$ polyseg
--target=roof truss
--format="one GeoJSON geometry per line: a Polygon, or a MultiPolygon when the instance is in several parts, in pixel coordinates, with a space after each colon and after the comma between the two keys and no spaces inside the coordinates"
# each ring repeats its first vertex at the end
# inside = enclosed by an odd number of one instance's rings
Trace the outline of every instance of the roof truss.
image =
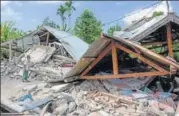
{"type": "Polygon", "coordinates": [[[83,71],[80,76],[81,79],[101,79],[118,78],[128,78],[133,77],[133,78],[137,77],[152,76],[168,75],[169,73],[168,71],[163,68],[159,66],[154,62],[150,60],[149,59],[142,56],[141,54],[134,52],[126,47],[122,45],[117,42],[111,41],[110,43],[98,56],[90,65],[90,66],[83,71]],[[143,62],[149,65],[157,70],[158,71],[150,72],[142,72],[126,74],[118,74],[118,62],[117,49],[119,49],[124,52],[130,54],[131,54],[139,59],[143,62]],[[111,50],[112,52],[112,58],[113,70],[113,74],[111,75],[105,75],[91,76],[87,76],[87,73],[101,60],[107,55],[111,50]]]}

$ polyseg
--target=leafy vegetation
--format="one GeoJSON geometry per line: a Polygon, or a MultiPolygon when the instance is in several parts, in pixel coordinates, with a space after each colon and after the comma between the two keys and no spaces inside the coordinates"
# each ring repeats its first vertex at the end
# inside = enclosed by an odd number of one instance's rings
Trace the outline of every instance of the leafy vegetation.
{"type": "Polygon", "coordinates": [[[59,15],[61,19],[61,23],[62,21],[61,26],[61,31],[67,31],[67,32],[71,29],[70,24],[71,26],[71,18],[72,12],[76,10],[76,9],[73,5],[72,1],[70,0],[71,1],[66,1],[65,4],[59,6],[59,8],[57,10],[57,15],[59,15]],[[68,25],[67,27],[67,22],[66,21],[68,18],[68,25]]]}
{"type": "Polygon", "coordinates": [[[68,21],[69,19],[68,24],[69,28],[71,28],[71,16],[73,11],[76,11],[76,9],[73,5],[72,1],[71,0],[66,2],[65,1],[65,6],[68,13],[68,21]]]}
{"type": "Polygon", "coordinates": [[[15,26],[15,22],[11,21],[4,21],[6,22],[2,22],[1,25],[1,42],[3,42],[8,41],[8,40],[17,38],[26,34],[26,33],[21,30],[18,29],[13,26],[15,26]]]}
{"type": "Polygon", "coordinates": [[[117,25],[112,26],[108,29],[107,33],[111,36],[113,35],[114,31],[121,31],[121,26],[120,28],[119,24],[115,24],[117,25]]]}
{"type": "Polygon", "coordinates": [[[62,21],[61,26],[61,30],[64,31],[66,30],[66,25],[67,27],[65,14],[67,10],[66,9],[63,5],[59,5],[61,6],[57,9],[57,15],[60,15],[61,21],[62,21]]]}
{"type": "MultiPolygon", "coordinates": [[[[57,24],[52,20],[51,21],[49,17],[47,17],[43,20],[42,25],[43,25],[52,27],[60,30],[60,26],[57,24]]],[[[40,26],[39,24],[37,27],[37,30],[40,26]]]]}
{"type": "Polygon", "coordinates": [[[92,12],[86,9],[81,15],[81,16],[76,19],[74,30],[75,35],[82,39],[88,43],[90,44],[96,39],[99,37],[101,32],[102,32],[101,23],[102,22],[98,21],[92,12]]]}

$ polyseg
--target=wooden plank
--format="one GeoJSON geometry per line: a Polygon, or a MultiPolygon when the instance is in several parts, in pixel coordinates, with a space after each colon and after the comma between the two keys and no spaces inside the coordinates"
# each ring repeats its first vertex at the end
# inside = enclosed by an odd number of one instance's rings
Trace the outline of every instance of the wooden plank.
{"type": "Polygon", "coordinates": [[[118,60],[117,53],[117,49],[114,43],[113,42],[112,51],[112,59],[113,69],[113,73],[114,75],[118,75],[118,60]]]}
{"type": "Polygon", "coordinates": [[[124,47],[121,45],[116,43],[116,47],[125,52],[129,54],[132,54],[133,55],[145,63],[153,67],[159,71],[164,72],[169,72],[167,71],[153,62],[147,59],[141,55],[134,52],[125,47],[124,47]]]}
{"type": "Polygon", "coordinates": [[[172,47],[173,49],[172,44],[172,36],[171,27],[171,23],[168,23],[167,26],[167,34],[168,48],[169,53],[167,54],[171,57],[173,57],[173,51],[172,47]]]}
{"type": "Polygon", "coordinates": [[[137,73],[125,74],[111,75],[103,75],[89,76],[80,76],[80,79],[108,79],[123,78],[132,78],[145,77],[156,76],[169,75],[169,73],[167,72],[163,72],[156,71],[152,72],[147,72],[137,73]]]}
{"type": "Polygon", "coordinates": [[[112,44],[113,43],[109,44],[107,48],[99,54],[97,58],[89,65],[91,66],[88,66],[88,68],[82,72],[81,76],[83,76],[87,74],[100,60],[112,49],[112,44]]]}
{"type": "Polygon", "coordinates": [[[48,45],[49,39],[49,37],[50,33],[48,32],[46,40],[46,45],[48,45]]]}

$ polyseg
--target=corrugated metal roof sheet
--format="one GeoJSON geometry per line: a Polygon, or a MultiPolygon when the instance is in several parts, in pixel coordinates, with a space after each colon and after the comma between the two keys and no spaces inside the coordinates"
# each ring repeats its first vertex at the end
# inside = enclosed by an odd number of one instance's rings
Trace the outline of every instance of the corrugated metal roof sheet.
{"type": "Polygon", "coordinates": [[[129,39],[133,41],[139,41],[151,33],[155,31],[159,28],[166,24],[167,23],[171,21],[171,22],[175,22],[175,23],[179,24],[179,19],[176,15],[172,14],[168,14],[170,15],[163,15],[155,17],[150,20],[146,21],[141,20],[136,23],[135,24],[135,29],[132,25],[128,27],[128,28],[118,32],[119,31],[114,32],[114,35],[113,36],[119,37],[125,39],[129,39]],[[142,24],[139,22],[143,21],[142,24]]]}
{"type": "Polygon", "coordinates": [[[62,31],[57,30],[51,27],[46,26],[42,26],[46,29],[52,34],[61,42],[64,47],[69,53],[76,61],[79,61],[82,56],[86,51],[87,50],[89,45],[81,39],[77,37],[72,35],[72,34],[62,31]]]}

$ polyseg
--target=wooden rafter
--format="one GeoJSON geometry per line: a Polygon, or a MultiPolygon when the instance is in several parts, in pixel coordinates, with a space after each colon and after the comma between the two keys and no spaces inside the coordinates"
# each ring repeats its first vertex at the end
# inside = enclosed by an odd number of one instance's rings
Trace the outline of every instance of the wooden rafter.
{"type": "Polygon", "coordinates": [[[143,77],[147,76],[145,77],[152,76],[158,76],[167,75],[170,73],[166,72],[162,72],[157,71],[153,72],[147,72],[137,73],[125,74],[111,75],[103,75],[89,76],[82,76],[79,78],[84,79],[106,79],[121,78],[129,78],[133,77],[134,78],[143,77]]]}
{"type": "Polygon", "coordinates": [[[49,32],[45,32],[45,33],[39,36],[40,37],[47,35],[49,32]]]}
{"type": "Polygon", "coordinates": [[[98,57],[92,62],[90,66],[88,66],[88,68],[84,71],[83,72],[81,75],[82,76],[86,75],[100,60],[108,53],[109,53],[109,52],[112,48],[112,44],[111,42],[109,46],[108,44],[108,46],[104,51],[100,53],[98,57]]]}
{"type": "Polygon", "coordinates": [[[132,78],[138,77],[153,76],[168,75],[169,73],[168,71],[159,66],[153,62],[147,59],[141,55],[136,53],[125,47],[117,43],[112,42],[106,49],[102,52],[101,53],[92,63],[85,71],[84,70],[80,77],[82,79],[102,79],[119,78],[129,78],[134,77],[132,78]],[[118,48],[123,51],[129,54],[132,54],[133,55],[145,63],[153,67],[159,71],[149,72],[141,72],[137,73],[123,74],[118,74],[118,66],[117,53],[117,49],[115,48],[118,48]],[[102,59],[111,49],[112,51],[113,67],[113,75],[104,75],[90,76],[86,76],[87,73],[102,59]]]}
{"type": "Polygon", "coordinates": [[[117,44],[116,43],[116,47],[125,52],[129,54],[132,54],[133,55],[145,63],[153,67],[159,71],[164,72],[169,72],[167,71],[161,67],[151,61],[147,59],[141,55],[134,52],[127,48],[122,46],[123,45],[117,44]]]}

